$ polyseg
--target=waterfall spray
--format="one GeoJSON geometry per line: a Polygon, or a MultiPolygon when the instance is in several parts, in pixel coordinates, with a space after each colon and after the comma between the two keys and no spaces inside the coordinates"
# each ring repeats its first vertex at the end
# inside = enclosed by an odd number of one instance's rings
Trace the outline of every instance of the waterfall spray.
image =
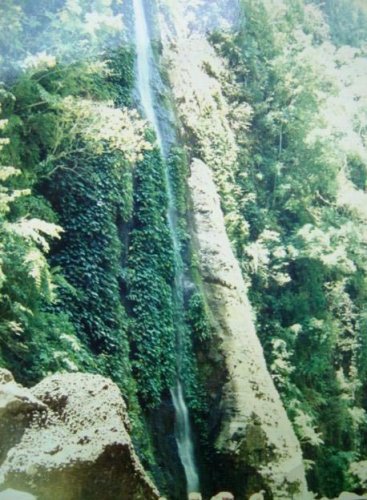
{"type": "MultiPolygon", "coordinates": [[[[183,268],[179,250],[179,244],[176,232],[176,213],[174,205],[169,174],[166,166],[165,172],[168,197],[168,209],[167,216],[174,248],[176,265],[175,288],[175,296],[178,315],[177,332],[177,378],[175,387],[171,388],[171,395],[176,417],[175,434],[179,456],[185,472],[188,493],[199,491],[199,480],[195,462],[191,428],[188,409],[184,397],[182,385],[180,380],[181,364],[181,350],[183,330],[182,324],[183,310],[183,268]]],[[[137,83],[142,110],[155,131],[159,147],[163,153],[163,142],[154,105],[154,94],[152,86],[152,66],[154,62],[152,49],[144,7],[143,0],[133,0],[133,5],[135,17],[135,39],[137,55],[137,83]]]]}

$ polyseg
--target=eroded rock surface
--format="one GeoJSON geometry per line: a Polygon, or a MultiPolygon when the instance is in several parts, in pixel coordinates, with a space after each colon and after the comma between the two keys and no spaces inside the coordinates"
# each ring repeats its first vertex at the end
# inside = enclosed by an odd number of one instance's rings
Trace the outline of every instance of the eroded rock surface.
{"type": "MultiPolygon", "coordinates": [[[[159,494],[145,473],[134,451],[129,434],[129,424],[126,408],[118,387],[108,379],[97,375],[75,373],[52,375],[30,390],[19,387],[9,376],[0,378],[0,404],[1,412],[0,421],[8,425],[10,419],[4,420],[11,413],[13,420],[22,422],[17,429],[15,442],[7,442],[7,449],[3,446],[5,456],[0,467],[0,489],[11,488],[27,491],[35,495],[40,500],[116,500],[121,499],[154,500],[159,498],[159,494]]],[[[3,424],[0,428],[5,433],[6,429],[3,424]]]]}
{"type": "Polygon", "coordinates": [[[34,495],[24,492],[18,490],[10,489],[10,488],[0,492],[0,500],[37,500],[37,499],[34,495]]]}
{"type": "Polygon", "coordinates": [[[354,493],[348,492],[342,492],[336,500],[366,500],[367,498],[367,496],[365,495],[361,495],[363,496],[354,493]]]}
{"type": "Polygon", "coordinates": [[[194,229],[200,270],[207,300],[215,321],[213,338],[226,378],[218,411],[221,415],[220,423],[216,441],[216,448],[222,455],[231,457],[239,466],[251,467],[254,474],[259,474],[266,488],[278,499],[293,498],[305,499],[309,497],[307,490],[300,446],[266,366],[262,348],[255,332],[252,310],[247,297],[247,293],[240,269],[232,251],[226,232],[219,200],[210,170],[201,160],[194,160],[191,167],[191,177],[189,183],[191,191],[194,229]]]}
{"type": "Polygon", "coordinates": [[[234,500],[234,497],[232,493],[228,492],[221,492],[210,499],[212,500],[234,500]]]}

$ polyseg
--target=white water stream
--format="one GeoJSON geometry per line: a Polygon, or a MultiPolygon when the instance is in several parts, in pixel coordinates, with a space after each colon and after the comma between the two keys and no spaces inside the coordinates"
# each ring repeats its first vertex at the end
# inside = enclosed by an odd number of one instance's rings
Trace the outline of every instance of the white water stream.
{"type": "MultiPolygon", "coordinates": [[[[133,4],[135,19],[135,40],[137,56],[137,85],[139,93],[141,106],[145,116],[155,131],[159,147],[163,152],[163,142],[154,105],[154,93],[152,83],[152,67],[154,60],[143,0],[133,0],[133,4]]],[[[195,463],[193,442],[188,409],[184,398],[182,385],[179,377],[180,365],[180,348],[181,342],[179,337],[177,346],[178,375],[175,387],[170,390],[176,418],[175,433],[179,456],[183,466],[187,483],[187,492],[198,492],[200,488],[198,475],[195,463]]],[[[175,210],[168,171],[166,167],[166,177],[168,196],[168,220],[175,252],[176,269],[175,290],[178,311],[183,313],[183,294],[182,285],[183,281],[181,259],[179,253],[179,246],[176,233],[175,210]]],[[[176,325],[178,332],[178,337],[182,336],[182,325],[176,325]]]]}

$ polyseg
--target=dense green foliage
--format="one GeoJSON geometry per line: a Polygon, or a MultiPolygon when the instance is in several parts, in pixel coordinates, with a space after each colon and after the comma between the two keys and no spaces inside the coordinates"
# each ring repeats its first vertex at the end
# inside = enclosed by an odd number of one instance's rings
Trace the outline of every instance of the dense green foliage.
{"type": "MultiPolygon", "coordinates": [[[[8,166],[1,166],[0,214],[1,220],[1,291],[0,299],[1,319],[0,361],[21,374],[23,379],[34,379],[34,371],[39,374],[53,355],[53,351],[60,341],[54,329],[55,325],[55,316],[45,313],[44,306],[54,300],[54,279],[47,264],[45,256],[49,248],[48,237],[59,237],[61,227],[37,218],[35,212],[33,218],[15,217],[11,209],[17,201],[19,205],[26,204],[23,199],[30,192],[23,189],[14,189],[11,184],[12,177],[21,175],[19,170],[8,166]],[[36,344],[47,346],[42,353],[35,349],[36,344]],[[29,369],[33,364],[33,370],[29,369]]],[[[56,369],[61,365],[54,359],[53,368],[56,369]]],[[[42,203],[38,203],[39,212],[44,212],[42,203]]],[[[65,320],[60,317],[60,324],[65,320]]]]}
{"type": "MultiPolygon", "coordinates": [[[[46,1],[2,0],[0,9],[0,158],[0,365],[11,369],[18,380],[30,386],[52,371],[88,371],[110,376],[122,389],[133,424],[133,437],[144,462],[162,478],[151,442],[149,417],[168,397],[177,375],[182,379],[187,402],[197,430],[202,457],[213,452],[213,443],[209,443],[208,406],[205,384],[217,367],[207,359],[211,336],[210,321],[191,247],[187,195],[188,160],[182,147],[173,147],[166,161],[154,145],[154,138],[133,107],[134,52],[121,43],[125,38],[118,0],[58,0],[46,1]],[[167,167],[172,193],[167,192],[167,167]]],[[[366,228],[367,210],[366,96],[365,89],[367,28],[366,12],[344,0],[278,2],[242,0],[242,16],[237,33],[213,33],[210,38],[215,50],[224,58],[223,75],[208,63],[207,74],[218,82],[211,109],[203,97],[202,114],[189,122],[190,153],[201,158],[212,168],[221,198],[229,234],[249,287],[251,301],[257,313],[257,326],[269,368],[302,444],[312,490],[331,497],[343,490],[359,487],[349,465],[365,458],[367,451],[367,362],[366,313],[367,287],[366,228]]]]}
{"type": "MultiPolygon", "coordinates": [[[[309,476],[311,489],[331,496],[352,486],[348,464],[364,457],[367,425],[364,394],[366,350],[363,334],[367,263],[363,250],[365,239],[361,211],[340,201],[347,186],[357,195],[366,189],[365,181],[366,163],[362,151],[365,144],[365,127],[346,132],[345,110],[338,107],[345,97],[339,86],[345,72],[353,71],[354,58],[341,60],[341,55],[330,50],[328,28],[320,12],[312,5],[304,6],[290,2],[286,10],[277,12],[267,8],[267,2],[243,1],[244,25],[234,37],[223,34],[213,35],[212,41],[228,62],[234,80],[227,88],[228,99],[251,106],[252,112],[246,139],[241,141],[236,176],[237,202],[248,225],[247,243],[241,245],[234,234],[234,242],[245,274],[251,282],[250,296],[257,312],[258,331],[265,349],[269,365],[300,439],[310,467],[309,476]],[[339,111],[345,128],[332,127],[339,111]],[[333,118],[328,116],[329,97],[333,107],[333,118]],[[349,133],[349,142],[342,145],[341,138],[349,133]],[[330,87],[334,89],[334,99],[328,95],[330,87]],[[331,59],[323,63],[326,52],[331,59]],[[328,134],[320,132],[327,126],[328,134]],[[340,178],[341,169],[346,177],[340,178]]],[[[363,31],[346,38],[335,22],[344,23],[340,2],[333,6],[333,28],[340,37],[337,42],[360,44],[363,31]]],[[[351,98],[362,102],[358,109],[348,109],[356,124],[365,110],[364,95],[356,91],[351,98]]],[[[349,16],[356,20],[357,15],[348,2],[349,16]]]]}
{"type": "Polygon", "coordinates": [[[120,291],[122,244],[119,237],[119,226],[129,215],[129,207],[124,206],[124,202],[129,203],[129,175],[121,160],[110,155],[105,155],[94,161],[89,160],[83,167],[83,176],[74,172],[57,172],[44,188],[59,216],[59,220],[65,232],[61,242],[53,248],[52,263],[61,269],[69,285],[59,288],[59,300],[54,309],[68,312],[80,339],[95,353],[107,357],[113,355],[113,364],[114,380],[119,379],[122,385],[128,380],[128,366],[122,369],[121,375],[117,374],[119,365],[127,364],[129,353],[127,342],[127,318],[120,299],[120,291]]]}
{"type": "MultiPolygon", "coordinates": [[[[11,220],[26,220],[30,217],[40,217],[53,222],[62,222],[64,232],[62,242],[52,252],[52,262],[60,267],[68,281],[56,274],[52,279],[58,286],[52,305],[40,301],[37,307],[45,310],[38,315],[33,312],[32,316],[36,323],[35,328],[43,330],[42,335],[54,337],[57,330],[76,331],[85,344],[99,352],[107,349],[108,342],[112,345],[126,322],[121,308],[119,286],[121,244],[118,233],[119,220],[128,220],[131,210],[131,196],[129,192],[128,169],[120,153],[98,152],[99,158],[92,161],[90,157],[88,138],[82,139],[83,118],[69,116],[69,109],[64,106],[65,100],[72,96],[76,99],[81,90],[98,99],[114,96],[112,84],[108,81],[103,87],[100,75],[87,72],[88,64],[72,65],[23,75],[11,89],[11,93],[4,93],[3,109],[8,121],[7,129],[12,139],[3,151],[4,161],[22,168],[22,174],[16,177],[17,188],[28,188],[34,186],[34,195],[14,200],[10,214],[11,220]],[[105,299],[102,306],[94,294],[98,287],[105,299]],[[81,128],[72,137],[69,130],[77,125],[81,128]],[[100,262],[96,257],[97,249],[104,256],[100,262]],[[57,311],[63,323],[57,327],[57,311]],[[65,312],[70,316],[70,321],[66,320],[65,312]],[[41,317],[45,317],[45,325],[41,321],[41,317]],[[108,301],[111,305],[109,312],[107,306],[108,301]],[[125,197],[120,196],[123,191],[124,186],[125,197]],[[100,164],[105,168],[97,169],[100,164]]],[[[28,375],[28,382],[32,382],[40,374],[52,369],[48,354],[43,352],[44,366],[32,376],[28,375]]],[[[44,342],[31,332],[30,336],[39,349],[43,348],[44,342]]],[[[32,368],[19,362],[19,367],[14,366],[15,373],[32,368]]],[[[39,229],[47,232],[48,225],[44,222],[39,229]]],[[[50,354],[57,349],[50,348],[50,354]]],[[[61,366],[59,361],[54,367],[61,366]]]]}
{"type": "Polygon", "coordinates": [[[159,403],[163,391],[171,387],[175,370],[174,353],[175,339],[172,285],[174,281],[174,258],[171,238],[167,222],[167,198],[163,166],[159,151],[155,150],[145,155],[144,161],[138,163],[135,171],[134,210],[134,227],[129,236],[129,251],[127,284],[129,301],[134,320],[131,336],[133,348],[133,364],[141,395],[145,403],[155,405],[159,403]]]}
{"type": "MultiPolygon", "coordinates": [[[[137,396],[136,385],[131,369],[129,335],[133,328],[122,299],[126,294],[126,276],[122,269],[126,266],[128,249],[126,243],[133,213],[133,163],[152,147],[144,140],[145,126],[135,111],[128,110],[134,81],[134,54],[130,48],[115,48],[107,55],[102,49],[109,45],[114,35],[106,26],[88,49],[88,54],[80,50],[83,34],[75,16],[74,23],[65,23],[65,12],[71,10],[71,3],[48,3],[42,9],[48,10],[43,20],[41,12],[29,12],[30,5],[1,4],[1,23],[7,23],[14,36],[11,46],[9,36],[1,39],[2,70],[7,82],[0,95],[4,119],[1,123],[5,138],[2,142],[1,165],[15,165],[1,168],[1,291],[0,364],[12,370],[18,381],[31,385],[50,372],[79,370],[99,373],[111,377],[119,386],[127,401],[137,448],[148,466],[154,461],[137,396]],[[33,37],[31,46],[25,44],[33,21],[41,36],[44,27],[49,38],[33,37]],[[20,64],[27,50],[36,53],[25,65],[20,64]],[[69,34],[64,33],[58,23],[62,23],[69,34]],[[39,51],[52,48],[51,54],[39,51]],[[69,43],[60,44],[59,36],[69,43]],[[83,59],[75,61],[76,54],[83,59]]],[[[107,1],[99,6],[87,2],[78,13],[82,23],[94,7],[95,22],[108,23],[107,14],[113,17],[107,1]]],[[[88,31],[86,39],[94,35],[88,31]]]]}
{"type": "Polygon", "coordinates": [[[316,2],[326,14],[330,30],[330,34],[334,43],[338,45],[343,45],[360,46],[365,44],[367,36],[367,14],[366,7],[363,1],[357,0],[353,3],[345,0],[327,0],[322,2],[316,2]]]}
{"type": "Polygon", "coordinates": [[[53,65],[56,59],[62,63],[80,62],[100,55],[103,50],[119,47],[124,38],[121,9],[119,0],[93,1],[85,0],[39,0],[32,2],[25,0],[3,0],[0,6],[0,61],[1,65],[0,74],[2,79],[14,79],[25,68],[31,69],[40,64],[46,67],[53,65]]]}

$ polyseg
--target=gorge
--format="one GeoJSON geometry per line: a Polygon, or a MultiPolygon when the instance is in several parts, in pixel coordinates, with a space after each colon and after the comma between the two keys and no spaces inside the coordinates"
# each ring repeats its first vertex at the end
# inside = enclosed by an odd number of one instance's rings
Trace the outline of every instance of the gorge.
{"type": "Polygon", "coordinates": [[[365,250],[367,242],[367,13],[359,0],[87,0],[2,0],[0,10],[0,498],[37,498],[41,500],[145,500],[197,498],[274,499],[367,498],[367,260],[365,250]]]}

